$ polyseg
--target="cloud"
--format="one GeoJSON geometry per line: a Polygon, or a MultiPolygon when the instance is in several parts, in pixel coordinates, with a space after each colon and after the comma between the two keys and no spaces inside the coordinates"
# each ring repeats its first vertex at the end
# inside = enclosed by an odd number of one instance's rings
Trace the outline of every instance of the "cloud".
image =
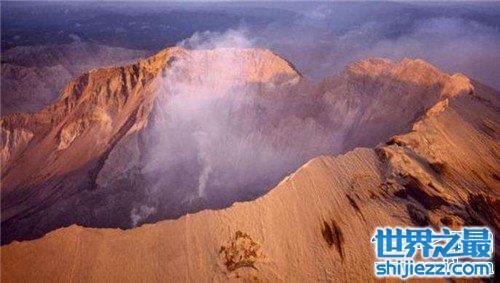
{"type": "Polygon", "coordinates": [[[384,57],[392,59],[399,59],[406,57],[424,59],[450,73],[460,72],[500,89],[500,67],[493,62],[500,62],[500,33],[498,28],[486,24],[487,20],[480,22],[480,13],[475,14],[477,19],[473,20],[459,14],[453,15],[444,7],[441,13],[448,16],[428,16],[429,12],[424,9],[407,12],[382,8],[367,11],[343,10],[336,6],[337,10],[319,5],[305,11],[301,18],[286,24],[271,23],[264,29],[255,30],[251,35],[258,46],[263,46],[274,50],[294,63],[302,73],[313,79],[318,79],[341,72],[348,63],[372,57],[384,57]],[[388,14],[384,17],[375,14],[384,11],[388,14]],[[351,13],[349,19],[344,16],[351,13]]]}
{"type": "Polygon", "coordinates": [[[190,37],[180,42],[178,46],[188,49],[205,49],[228,48],[248,48],[253,46],[254,42],[247,36],[247,32],[243,27],[236,29],[230,29],[223,33],[206,31],[204,32],[197,32],[190,37]]]}
{"type": "Polygon", "coordinates": [[[424,59],[440,67],[444,70],[451,73],[460,72],[500,89],[500,83],[496,78],[500,77],[500,70],[495,62],[500,62],[500,53],[496,51],[500,46],[500,38],[496,30],[476,22],[453,18],[436,18],[420,23],[413,32],[393,40],[381,40],[361,51],[359,56],[376,56],[394,58],[410,57],[424,59]]]}

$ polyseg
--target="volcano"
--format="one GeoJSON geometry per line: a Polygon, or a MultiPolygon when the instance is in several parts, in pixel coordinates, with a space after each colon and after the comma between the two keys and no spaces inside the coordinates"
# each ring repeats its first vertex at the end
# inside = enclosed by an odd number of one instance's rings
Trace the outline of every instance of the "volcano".
{"type": "Polygon", "coordinates": [[[13,113],[2,117],[2,249],[2,275],[6,281],[53,280],[193,281],[238,279],[254,281],[304,281],[308,280],[373,281],[373,254],[370,239],[375,227],[392,225],[405,226],[460,227],[464,225],[486,225],[499,235],[498,91],[474,81],[461,74],[448,75],[425,61],[412,59],[394,61],[376,57],[351,64],[342,73],[314,82],[302,76],[291,63],[268,50],[228,48],[193,50],[174,47],[130,65],[93,70],[68,83],[56,103],[36,113],[13,113]]]}

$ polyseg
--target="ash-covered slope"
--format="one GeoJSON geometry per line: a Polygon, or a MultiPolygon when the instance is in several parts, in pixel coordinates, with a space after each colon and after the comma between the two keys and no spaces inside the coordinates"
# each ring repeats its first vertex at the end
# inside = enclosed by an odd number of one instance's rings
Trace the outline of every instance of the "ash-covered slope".
{"type": "Polygon", "coordinates": [[[12,244],[2,247],[2,277],[7,281],[22,281],[36,278],[43,281],[63,280],[128,281],[224,281],[228,279],[259,281],[374,281],[372,266],[374,258],[370,238],[376,226],[397,225],[429,225],[434,226],[487,225],[499,236],[498,137],[498,92],[475,83],[472,91],[443,97],[419,117],[408,132],[396,136],[374,149],[356,149],[338,157],[322,156],[308,162],[264,196],[251,202],[237,203],[228,208],[214,211],[204,211],[175,220],[168,220],[130,230],[85,228],[73,226],[57,230],[38,240],[12,244]]]}

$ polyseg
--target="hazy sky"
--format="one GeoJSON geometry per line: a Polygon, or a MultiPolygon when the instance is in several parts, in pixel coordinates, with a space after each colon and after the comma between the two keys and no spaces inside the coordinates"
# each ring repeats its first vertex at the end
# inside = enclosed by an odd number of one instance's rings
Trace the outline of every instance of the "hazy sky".
{"type": "Polygon", "coordinates": [[[477,4],[465,4],[461,1],[451,5],[449,1],[413,1],[356,3],[322,2],[282,3],[265,1],[242,3],[238,1],[219,1],[217,5],[191,4],[165,0],[145,5],[143,1],[132,1],[141,4],[134,7],[124,1],[119,5],[102,3],[98,5],[87,4],[53,6],[42,9],[30,6],[26,8],[4,5],[2,9],[2,48],[9,48],[13,46],[67,43],[75,39],[134,49],[145,49],[154,52],[190,37],[195,33],[212,32],[216,37],[228,29],[241,31],[255,46],[269,48],[283,56],[295,64],[302,73],[309,77],[318,78],[342,71],[346,64],[369,57],[385,57],[395,59],[407,57],[424,59],[448,72],[460,72],[500,89],[500,51],[500,1],[471,1],[477,4]]]}

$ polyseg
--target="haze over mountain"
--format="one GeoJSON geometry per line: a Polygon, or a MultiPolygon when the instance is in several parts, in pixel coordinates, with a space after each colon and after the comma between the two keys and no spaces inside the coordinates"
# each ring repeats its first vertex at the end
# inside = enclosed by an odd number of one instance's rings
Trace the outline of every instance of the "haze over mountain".
{"type": "Polygon", "coordinates": [[[148,53],[144,51],[109,47],[96,44],[80,42],[74,42],[69,44],[38,46],[17,46],[2,52],[1,77],[1,111],[2,115],[13,112],[37,111],[56,101],[60,92],[69,80],[78,76],[82,73],[95,68],[124,64],[144,56],[148,53]]]}
{"type": "Polygon", "coordinates": [[[222,35],[229,30],[243,30],[256,47],[270,49],[292,61],[303,75],[320,80],[324,77],[342,71],[348,63],[371,57],[383,57],[398,60],[408,57],[421,58],[450,73],[460,72],[489,85],[499,88],[500,69],[496,63],[500,60],[499,54],[496,50],[500,49],[500,4],[496,2],[432,2],[428,1],[404,2],[299,2],[268,2],[264,1],[199,3],[194,2],[116,2],[69,1],[52,3],[28,2],[5,2],[2,6],[2,51],[17,46],[55,45],[66,44],[76,41],[96,43],[101,45],[145,50],[151,54],[198,34],[222,35]]]}
{"type": "Polygon", "coordinates": [[[369,59],[352,64],[341,74],[327,78],[317,84],[302,77],[290,63],[265,49],[229,48],[193,50],[175,47],[128,66],[94,70],[69,83],[58,102],[38,113],[6,115],[2,120],[2,243],[37,238],[49,232],[41,239],[2,246],[2,277],[12,281],[37,279],[46,280],[170,280],[193,281],[209,278],[216,281],[239,278],[245,280],[373,280],[370,240],[374,227],[389,225],[428,225],[435,226],[488,225],[498,235],[500,216],[498,212],[498,92],[473,81],[461,74],[447,75],[424,61],[407,59],[395,62],[385,59],[369,59]],[[129,228],[156,221],[131,230],[84,228],[73,224],[94,227],[129,228]],[[233,202],[253,199],[258,196],[262,197],[225,208],[233,202]],[[207,208],[218,209],[189,214],[207,208]]]}

